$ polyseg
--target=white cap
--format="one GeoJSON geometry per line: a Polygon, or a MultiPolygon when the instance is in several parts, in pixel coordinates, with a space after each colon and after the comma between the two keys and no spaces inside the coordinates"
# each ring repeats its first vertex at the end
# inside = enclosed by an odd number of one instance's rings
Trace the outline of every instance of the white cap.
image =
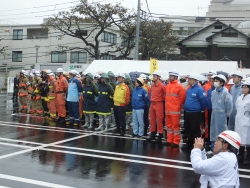
{"type": "Polygon", "coordinates": [[[239,71],[235,71],[232,75],[233,77],[235,75],[240,77],[243,78],[243,73],[239,71]]]}
{"type": "Polygon", "coordinates": [[[191,73],[188,78],[190,78],[194,79],[198,81],[200,79],[200,75],[196,73],[191,73]]]}
{"type": "Polygon", "coordinates": [[[169,76],[177,76],[178,77],[179,76],[179,72],[176,70],[174,69],[169,72],[169,76]]]}
{"type": "Polygon", "coordinates": [[[56,71],[56,73],[63,73],[64,72],[62,68],[58,68],[56,71]]]}
{"type": "Polygon", "coordinates": [[[234,85],[233,80],[234,79],[230,79],[228,83],[230,85],[234,85]]]}
{"type": "Polygon", "coordinates": [[[142,75],[138,76],[145,80],[146,78],[147,80],[147,76],[144,74],[140,74],[142,75]]]}
{"type": "Polygon", "coordinates": [[[160,75],[162,74],[161,71],[157,70],[153,72],[152,75],[162,76],[160,75]]]}
{"type": "Polygon", "coordinates": [[[119,73],[118,72],[117,77],[121,77],[125,78],[125,75],[123,73],[119,73]]]}
{"type": "Polygon", "coordinates": [[[225,76],[221,74],[214,76],[214,80],[215,78],[219,78],[225,81],[224,82],[228,81],[227,80],[225,76]]]}
{"type": "Polygon", "coordinates": [[[48,75],[49,75],[53,74],[52,70],[48,69],[46,71],[47,76],[48,75]]]}
{"type": "Polygon", "coordinates": [[[210,70],[208,73],[208,75],[217,75],[217,72],[214,70],[210,70]]]}
{"type": "Polygon", "coordinates": [[[241,145],[241,138],[238,133],[237,133],[233,131],[228,130],[223,132],[222,132],[218,137],[222,138],[230,144],[237,149],[239,149],[241,145]]]}

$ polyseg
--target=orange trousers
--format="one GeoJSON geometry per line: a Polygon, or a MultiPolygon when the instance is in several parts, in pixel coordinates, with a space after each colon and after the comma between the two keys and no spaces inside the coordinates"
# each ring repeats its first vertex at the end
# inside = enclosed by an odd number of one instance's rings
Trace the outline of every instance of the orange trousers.
{"type": "Polygon", "coordinates": [[[57,93],[56,96],[56,111],[58,112],[58,116],[61,117],[66,117],[66,98],[65,100],[66,95],[63,93],[57,93]]]}
{"type": "Polygon", "coordinates": [[[174,115],[176,116],[170,115],[166,115],[167,134],[167,142],[172,143],[179,145],[181,139],[180,132],[180,115],[174,115]]]}
{"type": "Polygon", "coordinates": [[[150,132],[156,132],[157,129],[158,133],[163,134],[163,119],[164,117],[163,112],[164,114],[163,109],[163,102],[151,102],[150,109],[150,132]]]}
{"type": "Polygon", "coordinates": [[[51,99],[51,101],[50,99],[48,103],[47,101],[48,110],[49,108],[49,113],[51,118],[55,118],[56,116],[56,99],[51,99]]]}

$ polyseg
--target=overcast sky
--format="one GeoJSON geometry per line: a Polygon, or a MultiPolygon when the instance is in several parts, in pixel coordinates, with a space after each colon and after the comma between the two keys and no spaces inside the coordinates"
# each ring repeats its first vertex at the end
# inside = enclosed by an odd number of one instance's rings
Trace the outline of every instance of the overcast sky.
{"type": "MultiPolygon", "coordinates": [[[[74,5],[73,1],[77,2],[77,0],[40,0],[42,1],[34,0],[8,0],[4,1],[2,0],[0,8],[0,24],[39,24],[43,22],[43,18],[50,17],[48,16],[54,14],[60,11],[66,10],[74,5]]],[[[211,0],[147,0],[149,7],[151,13],[163,14],[172,15],[197,16],[205,16],[206,13],[211,0]]],[[[127,7],[131,9],[137,9],[137,4],[138,0],[93,0],[95,1],[89,0],[89,2],[93,2],[102,1],[101,3],[112,3],[121,2],[123,6],[127,7]]],[[[146,0],[141,0],[142,8],[143,10],[147,11],[146,0]]]]}

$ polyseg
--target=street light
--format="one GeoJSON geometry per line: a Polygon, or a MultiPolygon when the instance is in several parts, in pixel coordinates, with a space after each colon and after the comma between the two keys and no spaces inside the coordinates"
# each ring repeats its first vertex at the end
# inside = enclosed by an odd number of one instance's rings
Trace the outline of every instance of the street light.
{"type": "Polygon", "coordinates": [[[38,45],[35,46],[36,50],[36,63],[37,65],[38,55],[38,49],[41,47],[38,45]]]}

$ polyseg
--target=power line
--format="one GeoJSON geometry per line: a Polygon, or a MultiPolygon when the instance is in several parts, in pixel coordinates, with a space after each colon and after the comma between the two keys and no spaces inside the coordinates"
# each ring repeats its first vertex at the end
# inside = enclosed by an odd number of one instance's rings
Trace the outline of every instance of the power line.
{"type": "Polygon", "coordinates": [[[60,3],[48,5],[35,7],[26,8],[16,9],[3,10],[1,11],[0,12],[5,12],[9,11],[22,10],[33,9],[47,7],[52,6],[56,6],[66,4],[77,2],[80,2],[78,1],[69,1],[71,2],[60,3]]]}

